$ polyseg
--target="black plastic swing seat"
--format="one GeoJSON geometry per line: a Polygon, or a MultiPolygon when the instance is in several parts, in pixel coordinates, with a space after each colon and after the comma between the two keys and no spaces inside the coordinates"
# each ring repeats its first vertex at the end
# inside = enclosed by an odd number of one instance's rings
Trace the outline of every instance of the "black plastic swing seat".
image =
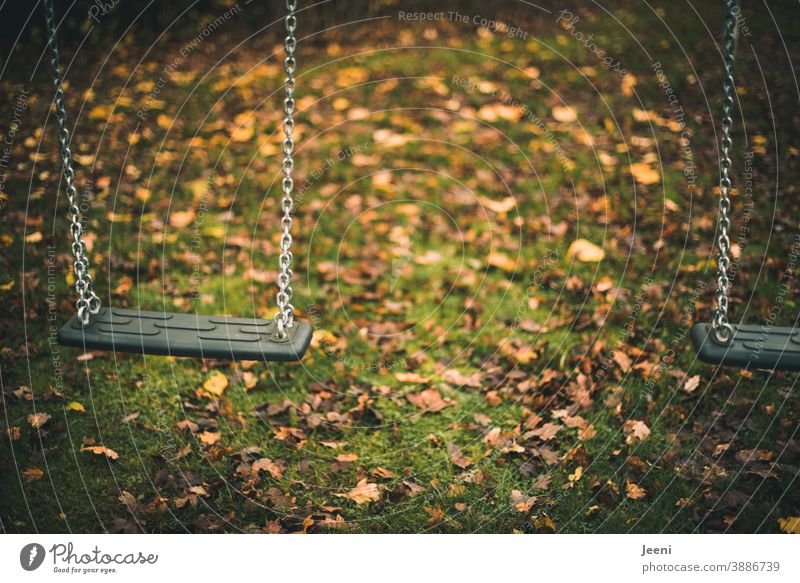
{"type": "Polygon", "coordinates": [[[92,316],[89,324],[83,326],[77,316],[73,316],[59,332],[58,341],[61,345],[80,348],[153,355],[240,360],[279,361],[295,361],[301,359],[312,339],[312,329],[307,323],[295,321],[285,340],[279,340],[276,334],[277,328],[274,322],[262,319],[144,311],[111,307],[101,309],[99,313],[92,316]]]}
{"type": "Polygon", "coordinates": [[[766,370],[800,371],[800,329],[788,327],[774,327],[755,325],[733,325],[734,334],[732,340],[726,344],[717,342],[710,323],[698,323],[693,326],[691,332],[692,342],[699,359],[707,363],[766,370]]]}

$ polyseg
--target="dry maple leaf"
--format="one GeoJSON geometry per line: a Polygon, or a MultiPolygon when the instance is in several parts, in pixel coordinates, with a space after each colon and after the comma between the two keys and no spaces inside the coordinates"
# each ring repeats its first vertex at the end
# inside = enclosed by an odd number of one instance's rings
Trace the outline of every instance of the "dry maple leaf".
{"type": "Polygon", "coordinates": [[[406,395],[406,398],[414,405],[421,409],[431,412],[438,412],[448,406],[453,404],[452,400],[443,398],[437,389],[427,389],[419,393],[414,393],[406,395]]]}
{"type": "Polygon", "coordinates": [[[627,482],[626,485],[625,493],[628,498],[634,500],[638,500],[645,497],[647,493],[645,488],[641,487],[636,484],[631,482],[627,482]]]}
{"type": "Polygon", "coordinates": [[[80,451],[87,451],[95,454],[96,455],[105,455],[109,459],[114,460],[118,459],[119,455],[114,451],[104,446],[83,446],[80,451]]]}
{"type": "Polygon", "coordinates": [[[579,261],[584,262],[599,262],[604,259],[605,253],[603,249],[585,239],[577,239],[571,243],[567,251],[567,255],[568,259],[573,257],[579,261]]]}
{"type": "Polygon", "coordinates": [[[626,436],[626,443],[631,444],[635,439],[643,440],[650,434],[650,430],[644,422],[637,420],[628,420],[624,422],[623,430],[626,436]]]}
{"type": "Polygon", "coordinates": [[[377,483],[369,483],[365,477],[347,494],[338,494],[337,496],[351,499],[358,504],[362,504],[374,501],[378,501],[380,498],[380,491],[377,483]]]}
{"type": "Polygon", "coordinates": [[[207,391],[217,396],[221,396],[223,394],[229,383],[227,377],[220,372],[216,371],[204,382],[203,388],[207,391]]]}

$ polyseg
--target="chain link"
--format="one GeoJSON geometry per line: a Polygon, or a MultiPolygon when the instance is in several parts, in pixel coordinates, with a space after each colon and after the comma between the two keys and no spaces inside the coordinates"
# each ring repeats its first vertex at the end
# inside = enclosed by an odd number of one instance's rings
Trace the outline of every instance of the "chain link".
{"type": "Polygon", "coordinates": [[[44,4],[48,38],[47,42],[49,50],[55,94],[56,114],[59,132],[60,153],[66,186],[65,190],[68,201],[68,210],[70,217],[70,234],[72,238],[71,250],[74,257],[73,270],[76,278],[75,287],[78,297],[76,304],[78,318],[84,326],[90,322],[90,314],[98,314],[102,303],[93,289],[93,281],[89,271],[90,265],[86,254],[87,248],[83,238],[83,225],[77,197],[77,192],[74,182],[75,175],[70,144],[70,132],[68,128],[64,94],[62,88],[63,79],[60,71],[59,54],[56,39],[56,30],[53,0],[45,0],[44,4]]]}
{"type": "Polygon", "coordinates": [[[284,41],[285,56],[284,66],[286,77],[284,85],[285,95],[283,106],[285,117],[283,123],[284,140],[283,145],[282,180],[281,184],[283,195],[281,203],[282,214],[281,223],[277,303],[278,311],[274,317],[277,328],[277,335],[280,340],[288,337],[288,330],[294,325],[294,307],[291,303],[293,292],[291,285],[293,273],[291,267],[293,256],[291,250],[292,239],[291,230],[293,221],[292,214],[294,203],[293,198],[294,182],[292,176],[294,165],[293,157],[295,146],[293,137],[296,102],[294,98],[296,61],[294,56],[296,45],[295,31],[297,22],[295,12],[297,5],[297,0],[286,0],[287,15],[285,21],[287,35],[284,41]]]}
{"type": "Polygon", "coordinates": [[[730,174],[732,167],[731,153],[732,141],[731,134],[735,87],[733,73],[734,74],[737,19],[736,14],[740,0],[726,0],[726,11],[723,47],[725,71],[723,85],[724,96],[723,100],[721,125],[722,130],[720,177],[720,192],[718,222],[718,237],[717,241],[719,252],[717,260],[718,266],[717,278],[716,305],[712,325],[716,340],[726,344],[733,336],[733,329],[728,320],[729,292],[731,283],[728,271],[730,264],[730,231],[731,223],[729,215],[731,210],[730,192],[732,184],[730,174]]]}

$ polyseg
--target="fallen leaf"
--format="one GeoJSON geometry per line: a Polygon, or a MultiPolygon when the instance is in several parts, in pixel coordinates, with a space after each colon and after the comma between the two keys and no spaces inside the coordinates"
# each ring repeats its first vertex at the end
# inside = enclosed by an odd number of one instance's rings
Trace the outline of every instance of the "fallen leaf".
{"type": "Polygon", "coordinates": [[[44,472],[39,468],[35,467],[31,467],[24,470],[22,473],[26,481],[26,482],[30,482],[35,481],[40,479],[44,476],[44,472]]]}
{"type": "Polygon", "coordinates": [[[340,494],[337,496],[348,498],[359,504],[367,503],[372,501],[376,501],[380,499],[380,492],[377,483],[368,483],[366,478],[363,478],[348,494],[340,494]]]}
{"type": "Polygon", "coordinates": [[[80,403],[76,401],[74,401],[69,403],[66,407],[66,409],[79,412],[81,413],[85,413],[85,407],[80,403]]]}
{"type": "Polygon", "coordinates": [[[80,451],[87,451],[93,453],[97,455],[105,455],[109,459],[114,460],[118,459],[119,455],[114,451],[104,446],[83,446],[80,451]]]}
{"type": "Polygon", "coordinates": [[[698,388],[700,384],[700,375],[695,375],[687,379],[682,388],[684,392],[690,394],[694,392],[698,388]]]}
{"type": "Polygon", "coordinates": [[[782,532],[793,534],[800,534],[800,517],[789,517],[787,518],[780,518],[778,522],[779,522],[779,526],[782,532]]]}
{"type": "Polygon", "coordinates": [[[46,424],[52,417],[50,414],[43,412],[32,414],[28,414],[28,420],[31,426],[36,429],[40,428],[46,424]]]}
{"type": "Polygon", "coordinates": [[[625,492],[627,497],[633,500],[638,500],[645,497],[647,493],[645,489],[632,482],[627,482],[625,492]]]}
{"type": "Polygon", "coordinates": [[[507,272],[513,272],[516,270],[517,264],[516,260],[512,259],[504,253],[496,252],[491,252],[487,259],[487,263],[491,266],[501,269],[507,272]]]}
{"type": "Polygon", "coordinates": [[[216,370],[204,383],[203,388],[207,391],[217,396],[221,396],[229,384],[227,376],[216,370]]]}
{"type": "Polygon", "coordinates": [[[221,433],[215,432],[204,431],[201,435],[200,433],[198,437],[200,441],[206,445],[212,445],[218,441],[221,437],[221,433]]]}
{"type": "Polygon", "coordinates": [[[636,420],[626,420],[623,426],[623,431],[627,437],[626,438],[626,443],[630,444],[637,439],[641,441],[645,439],[650,434],[650,430],[644,422],[636,420]]]}
{"type": "Polygon", "coordinates": [[[411,403],[419,408],[429,412],[438,412],[448,406],[453,404],[452,400],[443,398],[437,389],[427,389],[419,393],[412,393],[405,396],[411,403]]]}
{"type": "Polygon", "coordinates": [[[565,123],[577,121],[577,116],[573,108],[566,106],[556,106],[552,108],[552,116],[556,121],[565,123]]]}
{"type": "Polygon", "coordinates": [[[281,479],[283,475],[283,467],[269,458],[262,458],[252,463],[252,469],[254,472],[265,471],[269,473],[274,479],[281,479]]]}
{"type": "Polygon", "coordinates": [[[584,262],[598,262],[602,261],[605,255],[604,250],[596,245],[585,239],[577,239],[572,242],[567,251],[567,257],[571,258],[573,257],[579,261],[584,262]]]}
{"type": "Polygon", "coordinates": [[[394,374],[398,381],[405,383],[412,383],[419,384],[428,383],[430,379],[422,376],[417,373],[409,372],[398,372],[394,374]]]}
{"type": "Polygon", "coordinates": [[[357,460],[359,456],[356,454],[340,454],[336,456],[337,461],[344,462],[353,462],[357,460]]]}
{"type": "Polygon", "coordinates": [[[630,166],[630,171],[637,182],[646,185],[658,183],[661,177],[659,172],[651,167],[647,162],[640,162],[639,163],[635,163],[630,166]]]}
{"type": "Polygon", "coordinates": [[[561,426],[553,423],[546,423],[546,424],[532,431],[531,434],[537,437],[543,441],[550,441],[558,432],[561,428],[561,426]]]}
{"type": "Polygon", "coordinates": [[[451,458],[452,462],[457,466],[463,469],[468,467],[473,464],[472,460],[471,460],[463,455],[460,447],[454,444],[448,444],[447,448],[451,458]]]}
{"type": "Polygon", "coordinates": [[[512,490],[511,495],[511,504],[519,513],[528,513],[531,509],[536,500],[536,496],[529,496],[523,495],[521,491],[517,490],[512,490]]]}

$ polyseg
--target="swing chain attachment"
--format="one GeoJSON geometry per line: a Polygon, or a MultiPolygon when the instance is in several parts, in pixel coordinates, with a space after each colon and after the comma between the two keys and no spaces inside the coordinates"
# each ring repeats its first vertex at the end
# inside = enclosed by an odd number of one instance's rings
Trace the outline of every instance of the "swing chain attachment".
{"type": "Polygon", "coordinates": [[[91,314],[97,314],[101,307],[101,301],[94,291],[92,278],[89,272],[90,265],[87,256],[87,248],[83,237],[84,231],[81,213],[78,204],[77,191],[74,183],[75,175],[72,154],[70,147],[70,132],[68,127],[64,93],[62,87],[63,78],[60,70],[59,55],[56,39],[56,29],[53,0],[45,0],[44,3],[50,58],[55,95],[56,115],[59,131],[60,153],[66,185],[66,193],[70,218],[70,232],[72,240],[71,250],[74,257],[73,269],[75,277],[75,288],[78,297],[76,304],[78,317],[83,326],[89,323],[91,314]]]}
{"type": "Polygon", "coordinates": [[[739,0],[726,0],[726,13],[723,45],[724,55],[724,79],[723,83],[724,93],[721,124],[722,138],[721,142],[720,191],[718,222],[718,244],[719,252],[717,260],[718,268],[717,276],[716,307],[712,323],[712,328],[717,342],[728,343],[735,334],[728,320],[729,296],[731,282],[728,273],[730,265],[730,232],[731,223],[729,215],[731,210],[730,192],[732,184],[730,174],[732,167],[731,153],[732,141],[731,134],[735,87],[733,74],[734,70],[737,26],[737,16],[739,0]]]}
{"type": "Polygon", "coordinates": [[[295,83],[294,75],[296,66],[295,56],[296,40],[295,35],[297,20],[295,14],[297,0],[286,0],[287,15],[285,19],[286,35],[284,42],[285,57],[284,66],[286,77],[284,85],[285,95],[283,106],[285,117],[283,123],[284,140],[283,145],[284,158],[282,164],[283,177],[281,184],[283,195],[281,206],[282,211],[280,245],[277,303],[278,310],[274,317],[278,339],[285,340],[288,336],[288,329],[292,328],[294,321],[294,307],[291,303],[293,292],[291,285],[293,273],[291,267],[293,256],[291,250],[292,239],[291,230],[293,221],[292,214],[294,206],[293,196],[294,184],[292,174],[294,167],[293,157],[295,146],[293,135],[295,124],[293,116],[296,108],[296,102],[294,97],[295,83]]]}

